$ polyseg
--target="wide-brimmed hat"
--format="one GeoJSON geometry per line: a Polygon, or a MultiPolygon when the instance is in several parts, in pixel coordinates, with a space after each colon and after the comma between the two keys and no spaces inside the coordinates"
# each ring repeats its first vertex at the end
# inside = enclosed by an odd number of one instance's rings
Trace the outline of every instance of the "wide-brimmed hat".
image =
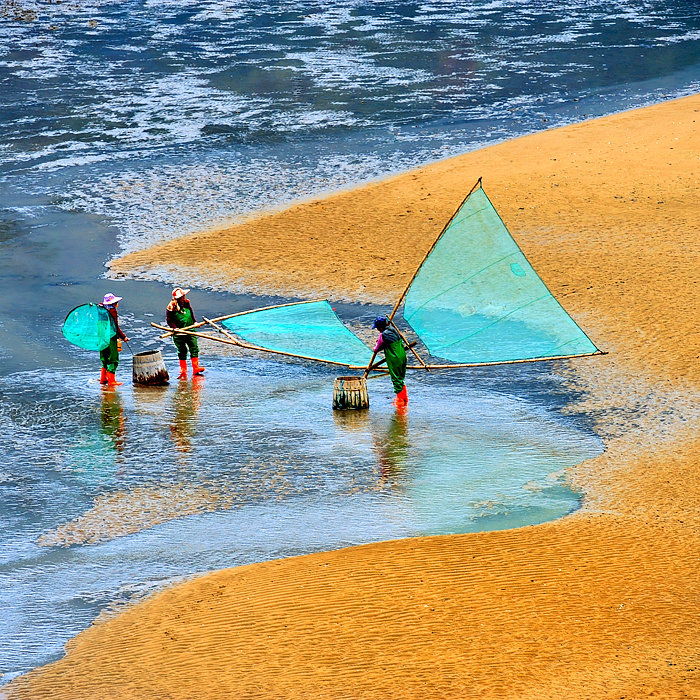
{"type": "Polygon", "coordinates": [[[122,297],[117,296],[111,293],[104,294],[103,303],[105,305],[112,305],[117,303],[122,300],[122,297]]]}
{"type": "Polygon", "coordinates": [[[172,296],[174,299],[178,299],[182,297],[186,296],[187,293],[189,293],[190,289],[183,289],[178,287],[178,288],[173,289],[172,296]]]}

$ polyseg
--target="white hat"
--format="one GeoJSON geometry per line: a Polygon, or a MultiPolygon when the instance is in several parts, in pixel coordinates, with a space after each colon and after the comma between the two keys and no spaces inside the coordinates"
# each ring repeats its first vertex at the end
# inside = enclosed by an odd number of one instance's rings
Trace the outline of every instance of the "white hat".
{"type": "Polygon", "coordinates": [[[173,290],[172,295],[174,299],[178,299],[182,297],[186,296],[187,293],[189,293],[190,289],[183,289],[178,287],[173,290]]]}
{"type": "Polygon", "coordinates": [[[122,300],[122,297],[117,296],[111,293],[106,293],[103,299],[103,305],[112,305],[117,303],[122,300]]]}

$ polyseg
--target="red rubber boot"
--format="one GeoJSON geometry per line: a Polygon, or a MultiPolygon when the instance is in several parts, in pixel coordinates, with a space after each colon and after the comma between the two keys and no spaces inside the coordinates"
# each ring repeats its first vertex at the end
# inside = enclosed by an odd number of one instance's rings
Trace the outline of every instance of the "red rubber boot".
{"type": "Polygon", "coordinates": [[[100,384],[102,385],[106,385],[107,383],[107,370],[103,367],[101,370],[100,380],[100,384]]]}
{"type": "Polygon", "coordinates": [[[187,361],[185,360],[179,360],[180,372],[177,378],[180,379],[187,379],[187,361]]]}
{"type": "Polygon", "coordinates": [[[107,381],[107,386],[118,386],[122,385],[122,382],[120,382],[116,381],[115,373],[107,371],[106,373],[107,381]]]}
{"type": "Polygon", "coordinates": [[[193,373],[194,376],[203,374],[205,372],[205,368],[199,366],[199,362],[198,357],[191,357],[191,361],[193,373]]]}
{"type": "Polygon", "coordinates": [[[395,400],[395,404],[398,406],[406,405],[408,403],[407,390],[405,384],[402,389],[396,396],[395,400]]]}

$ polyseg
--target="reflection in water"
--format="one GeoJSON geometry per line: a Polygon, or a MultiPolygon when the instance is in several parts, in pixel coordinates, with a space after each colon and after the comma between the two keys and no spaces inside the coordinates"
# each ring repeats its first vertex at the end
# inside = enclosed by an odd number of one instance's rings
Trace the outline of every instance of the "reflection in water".
{"type": "Polygon", "coordinates": [[[192,448],[192,440],[196,431],[196,420],[201,398],[201,390],[204,384],[204,376],[194,376],[191,381],[179,381],[173,399],[173,414],[170,429],[171,435],[178,452],[185,454],[190,452],[192,448]]]}
{"type": "Polygon", "coordinates": [[[125,444],[126,432],[126,423],[124,413],[124,409],[120,393],[113,387],[105,387],[102,388],[102,397],[100,409],[101,431],[111,444],[115,451],[117,456],[117,463],[121,463],[125,444]]]}
{"type": "Polygon", "coordinates": [[[334,422],[336,426],[348,432],[353,432],[364,433],[368,430],[370,422],[370,410],[334,410],[332,413],[334,422]]]}
{"type": "Polygon", "coordinates": [[[409,453],[408,424],[408,405],[396,406],[396,411],[392,417],[384,440],[375,438],[375,449],[380,469],[382,483],[397,487],[399,478],[406,465],[409,453]]]}
{"type": "Polygon", "coordinates": [[[161,414],[165,409],[165,404],[167,400],[170,389],[168,385],[144,385],[134,384],[132,389],[135,404],[140,413],[157,413],[161,414]]]}

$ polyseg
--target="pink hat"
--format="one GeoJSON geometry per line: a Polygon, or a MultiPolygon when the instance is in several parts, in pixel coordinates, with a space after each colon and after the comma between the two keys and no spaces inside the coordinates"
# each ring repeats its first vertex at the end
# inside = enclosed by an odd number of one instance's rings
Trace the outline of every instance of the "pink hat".
{"type": "Polygon", "coordinates": [[[112,305],[117,303],[122,300],[122,297],[117,296],[111,293],[107,293],[103,299],[103,305],[112,305]]]}
{"type": "Polygon", "coordinates": [[[183,289],[178,287],[173,290],[172,295],[174,299],[178,299],[182,297],[186,296],[187,293],[189,293],[190,289],[183,289]]]}

